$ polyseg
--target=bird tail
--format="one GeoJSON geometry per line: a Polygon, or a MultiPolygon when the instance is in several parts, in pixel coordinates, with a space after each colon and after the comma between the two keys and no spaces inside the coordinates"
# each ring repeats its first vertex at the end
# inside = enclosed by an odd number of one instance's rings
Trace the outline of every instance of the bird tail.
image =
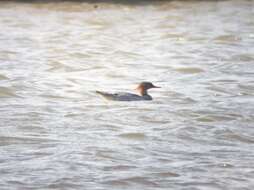
{"type": "Polygon", "coordinates": [[[112,96],[112,94],[106,92],[100,91],[95,91],[96,93],[103,96],[103,97],[107,97],[107,98],[112,96]]]}
{"type": "Polygon", "coordinates": [[[106,95],[107,93],[100,91],[95,91],[96,93],[102,95],[106,95]]]}
{"type": "Polygon", "coordinates": [[[102,96],[107,99],[111,100],[113,98],[112,94],[105,92],[99,91],[95,91],[96,93],[102,96]]]}

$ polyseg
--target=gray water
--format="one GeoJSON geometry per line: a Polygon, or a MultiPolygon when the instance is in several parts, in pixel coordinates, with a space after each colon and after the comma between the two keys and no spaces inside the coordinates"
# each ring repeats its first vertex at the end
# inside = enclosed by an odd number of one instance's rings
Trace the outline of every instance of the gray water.
{"type": "Polygon", "coordinates": [[[97,8],[94,4],[76,2],[52,3],[28,3],[0,2],[0,190],[56,189],[63,190],[106,189],[155,190],[159,189],[190,190],[226,190],[254,190],[254,1],[231,0],[233,1],[186,1],[178,1],[132,4],[99,3],[97,8]],[[102,90],[111,92],[124,91],[132,91],[140,81],[150,81],[163,88],[151,90],[154,101],[136,102],[116,102],[108,101],[95,94],[95,90],[102,90]]]}

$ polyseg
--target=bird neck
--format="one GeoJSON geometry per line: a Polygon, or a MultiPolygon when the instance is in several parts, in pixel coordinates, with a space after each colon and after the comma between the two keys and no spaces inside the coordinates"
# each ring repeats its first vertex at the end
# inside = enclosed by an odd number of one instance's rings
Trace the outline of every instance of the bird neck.
{"type": "Polygon", "coordinates": [[[139,88],[138,90],[140,95],[143,96],[148,95],[148,94],[147,90],[143,88],[139,88]]]}

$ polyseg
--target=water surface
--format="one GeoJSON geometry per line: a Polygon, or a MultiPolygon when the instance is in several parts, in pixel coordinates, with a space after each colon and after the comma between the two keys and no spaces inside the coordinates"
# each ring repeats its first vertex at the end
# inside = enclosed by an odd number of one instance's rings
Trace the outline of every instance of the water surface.
{"type": "Polygon", "coordinates": [[[62,189],[132,189],[161,189],[250,190],[254,188],[254,35],[254,1],[231,0],[233,1],[187,1],[176,1],[136,4],[123,4],[101,3],[96,5],[83,2],[43,3],[28,3],[0,2],[0,180],[1,189],[62,189]],[[94,94],[95,90],[121,91],[134,89],[140,81],[150,81],[163,88],[150,91],[155,101],[141,102],[109,102],[94,94]]]}

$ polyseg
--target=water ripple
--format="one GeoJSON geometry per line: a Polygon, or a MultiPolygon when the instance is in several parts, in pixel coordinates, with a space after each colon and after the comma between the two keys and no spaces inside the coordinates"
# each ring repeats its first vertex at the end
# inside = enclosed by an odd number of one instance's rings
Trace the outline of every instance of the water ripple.
{"type": "Polygon", "coordinates": [[[249,189],[253,186],[254,124],[253,47],[253,1],[243,0],[228,1],[137,1],[130,3],[126,1],[113,2],[50,2],[18,2],[0,1],[0,151],[0,179],[1,189],[11,190],[18,189],[146,189],[249,189]],[[140,81],[150,81],[162,88],[148,90],[154,101],[134,102],[118,102],[106,101],[96,94],[97,89],[111,92],[126,91],[136,93],[135,88],[140,81]]]}

